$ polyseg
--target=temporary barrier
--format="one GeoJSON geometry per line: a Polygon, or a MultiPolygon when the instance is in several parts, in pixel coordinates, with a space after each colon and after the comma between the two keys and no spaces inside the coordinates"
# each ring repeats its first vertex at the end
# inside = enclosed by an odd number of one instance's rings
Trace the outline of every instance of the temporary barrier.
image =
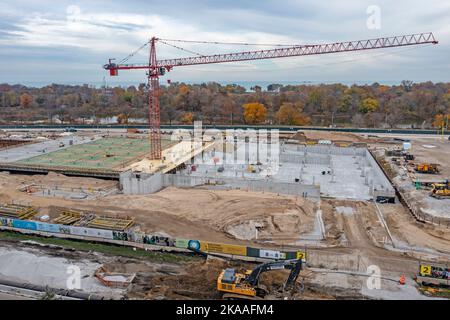
{"type": "Polygon", "coordinates": [[[125,232],[117,231],[113,231],[113,239],[116,240],[128,241],[131,240],[131,237],[129,233],[125,232]]]}
{"type": "Polygon", "coordinates": [[[40,222],[36,222],[36,230],[41,231],[49,232],[54,233],[60,233],[60,225],[58,224],[53,224],[40,222]]]}
{"type": "Polygon", "coordinates": [[[35,221],[14,219],[3,217],[0,220],[0,226],[11,227],[19,229],[33,230],[51,233],[56,233],[80,236],[85,236],[112,240],[127,241],[162,246],[166,246],[199,250],[206,252],[227,254],[259,258],[278,259],[305,259],[306,255],[305,252],[285,252],[274,250],[268,250],[250,247],[217,243],[189,239],[177,239],[161,236],[153,235],[149,235],[139,232],[126,232],[84,227],[71,226],[60,224],[47,223],[35,221]]]}
{"type": "Polygon", "coordinates": [[[180,248],[188,248],[189,240],[183,239],[175,239],[175,247],[180,248]]]}
{"type": "Polygon", "coordinates": [[[225,244],[213,243],[201,241],[200,244],[201,244],[200,249],[201,251],[208,252],[212,252],[229,254],[236,255],[246,256],[247,251],[247,247],[243,246],[235,245],[229,245],[225,244]]]}
{"type": "Polygon", "coordinates": [[[143,238],[143,243],[148,244],[150,244],[162,246],[175,246],[175,242],[174,239],[173,239],[166,237],[150,235],[145,235],[144,240],[143,238]]]}
{"type": "Polygon", "coordinates": [[[263,258],[282,259],[286,259],[286,253],[280,252],[281,251],[268,250],[260,249],[260,255],[259,257],[263,258]]]}
{"type": "Polygon", "coordinates": [[[0,218],[0,226],[6,226],[13,227],[13,219],[9,218],[0,218]]]}
{"type": "Polygon", "coordinates": [[[12,225],[15,229],[16,228],[31,230],[37,230],[36,222],[32,221],[24,220],[13,219],[12,225]]]}
{"type": "Polygon", "coordinates": [[[112,230],[95,229],[93,228],[77,227],[71,226],[69,227],[70,233],[70,234],[74,235],[85,236],[95,237],[109,239],[113,239],[113,234],[112,230]]]}
{"type": "Polygon", "coordinates": [[[196,240],[189,240],[188,243],[188,248],[196,250],[201,250],[201,246],[200,241],[196,240]]]}
{"type": "Polygon", "coordinates": [[[247,252],[246,256],[253,257],[260,257],[260,249],[258,248],[247,247],[247,252]]]}

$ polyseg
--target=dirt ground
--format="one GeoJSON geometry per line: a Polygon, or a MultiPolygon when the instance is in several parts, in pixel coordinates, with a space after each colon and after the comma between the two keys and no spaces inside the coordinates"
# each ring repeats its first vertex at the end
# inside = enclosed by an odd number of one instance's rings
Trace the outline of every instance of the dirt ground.
{"type": "Polygon", "coordinates": [[[306,130],[299,133],[294,134],[292,138],[296,140],[296,137],[301,137],[302,135],[308,139],[315,140],[324,140],[337,141],[360,142],[375,142],[379,140],[375,138],[368,138],[370,137],[344,132],[334,132],[322,131],[306,130]]]}
{"type": "Polygon", "coordinates": [[[10,175],[2,173],[0,185],[0,202],[12,202],[32,205],[39,208],[41,215],[47,214],[54,219],[59,213],[59,208],[70,208],[92,212],[104,215],[121,216],[133,216],[136,220],[136,227],[148,233],[157,233],[177,237],[241,243],[245,240],[251,240],[256,237],[255,226],[260,228],[258,236],[262,238],[280,237],[298,239],[302,233],[310,232],[313,228],[315,215],[315,203],[306,199],[263,193],[254,193],[236,190],[225,191],[221,190],[167,188],[155,194],[149,195],[113,195],[95,200],[69,200],[58,198],[48,198],[29,195],[18,190],[21,186],[31,183],[50,185],[69,186],[79,186],[112,187],[116,182],[85,178],[66,177],[52,173],[48,176],[40,176],[10,175]]]}

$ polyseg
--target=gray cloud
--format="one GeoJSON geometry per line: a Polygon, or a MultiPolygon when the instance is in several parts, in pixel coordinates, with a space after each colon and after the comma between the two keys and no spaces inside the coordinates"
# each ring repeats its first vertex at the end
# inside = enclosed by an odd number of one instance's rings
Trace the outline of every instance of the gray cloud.
{"type": "MultiPolygon", "coordinates": [[[[450,35],[450,3],[437,0],[421,1],[417,0],[379,1],[354,0],[342,1],[280,1],[268,0],[213,1],[201,0],[193,1],[145,0],[111,1],[100,0],[90,1],[49,1],[5,0],[0,15],[0,82],[12,83],[34,81],[45,83],[70,81],[92,83],[100,81],[105,73],[100,67],[110,57],[121,58],[139,46],[147,39],[154,34],[164,37],[200,40],[240,41],[251,42],[314,43],[339,41],[432,31],[440,41],[440,45],[406,50],[394,49],[313,57],[307,57],[235,64],[180,68],[173,71],[169,77],[175,81],[234,81],[244,80],[291,81],[400,81],[407,78],[417,81],[449,81],[450,65],[448,59],[450,47],[446,40],[450,35]],[[381,30],[371,30],[366,27],[367,7],[375,3],[381,7],[381,30]],[[80,15],[68,18],[67,7],[76,4],[80,9],[80,15]]],[[[247,47],[220,47],[185,45],[189,49],[207,54],[226,51],[249,50],[247,47]]],[[[144,72],[124,72],[114,81],[137,82],[144,80],[144,72]]],[[[186,53],[159,46],[159,57],[186,56],[186,53]]],[[[145,61],[145,54],[140,54],[133,61],[145,61]]]]}

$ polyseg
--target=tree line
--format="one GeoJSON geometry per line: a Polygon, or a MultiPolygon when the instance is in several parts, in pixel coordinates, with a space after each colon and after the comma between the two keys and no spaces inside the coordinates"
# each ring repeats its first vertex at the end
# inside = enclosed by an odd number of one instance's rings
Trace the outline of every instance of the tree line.
{"type": "MultiPolygon", "coordinates": [[[[161,121],[167,124],[189,124],[196,120],[202,120],[204,124],[259,124],[372,127],[384,127],[393,128],[401,126],[409,126],[417,128],[441,128],[448,125],[450,110],[450,83],[442,83],[402,81],[399,85],[388,86],[376,83],[369,85],[322,84],[318,85],[290,85],[272,84],[264,88],[255,85],[250,92],[238,84],[223,85],[213,82],[197,84],[173,83],[161,86],[160,95],[161,121]]],[[[0,123],[31,122],[95,123],[104,118],[116,117],[118,123],[126,124],[135,119],[144,119],[148,117],[148,96],[146,85],[123,87],[107,87],[97,88],[89,85],[75,86],[54,84],[39,88],[18,85],[0,84],[0,123]]]]}

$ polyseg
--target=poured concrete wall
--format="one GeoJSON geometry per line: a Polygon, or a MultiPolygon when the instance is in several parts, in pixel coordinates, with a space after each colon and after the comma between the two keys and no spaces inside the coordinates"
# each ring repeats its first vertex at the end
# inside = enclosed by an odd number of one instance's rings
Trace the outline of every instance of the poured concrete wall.
{"type": "Polygon", "coordinates": [[[298,151],[304,153],[312,153],[321,154],[338,155],[361,156],[365,156],[366,148],[345,147],[341,147],[330,145],[307,145],[309,146],[301,145],[297,145],[287,144],[282,147],[289,151],[298,151]]]}
{"type": "Polygon", "coordinates": [[[375,199],[378,196],[384,196],[395,197],[395,191],[391,184],[375,160],[367,149],[365,151],[365,165],[367,166],[366,170],[369,172],[368,176],[370,180],[369,184],[373,186],[373,195],[375,199]]]}
{"type": "Polygon", "coordinates": [[[266,192],[292,195],[305,197],[320,198],[320,190],[319,186],[296,183],[278,182],[271,180],[253,180],[218,177],[206,177],[177,175],[165,175],[164,178],[165,186],[173,186],[183,188],[204,185],[211,186],[212,188],[229,189],[236,189],[257,192],[266,192]]]}
{"type": "Polygon", "coordinates": [[[298,163],[301,164],[312,164],[329,165],[331,160],[330,156],[328,155],[314,154],[308,154],[304,155],[300,154],[285,153],[281,153],[280,156],[280,162],[298,163]]]}
{"type": "Polygon", "coordinates": [[[183,188],[189,188],[202,185],[210,186],[211,188],[230,189],[236,189],[259,192],[266,192],[284,194],[306,197],[315,198],[320,197],[320,187],[313,185],[305,185],[298,183],[290,183],[259,180],[251,180],[228,178],[205,177],[193,176],[165,174],[158,173],[154,175],[144,174],[137,174],[129,171],[121,174],[120,179],[120,184],[124,194],[150,194],[158,191],[165,187],[172,186],[183,188]]]}
{"type": "Polygon", "coordinates": [[[160,190],[164,187],[163,182],[163,176],[161,173],[153,174],[155,175],[140,173],[134,173],[130,171],[127,171],[120,174],[120,185],[122,190],[124,194],[149,194],[154,193],[160,190]]]}

